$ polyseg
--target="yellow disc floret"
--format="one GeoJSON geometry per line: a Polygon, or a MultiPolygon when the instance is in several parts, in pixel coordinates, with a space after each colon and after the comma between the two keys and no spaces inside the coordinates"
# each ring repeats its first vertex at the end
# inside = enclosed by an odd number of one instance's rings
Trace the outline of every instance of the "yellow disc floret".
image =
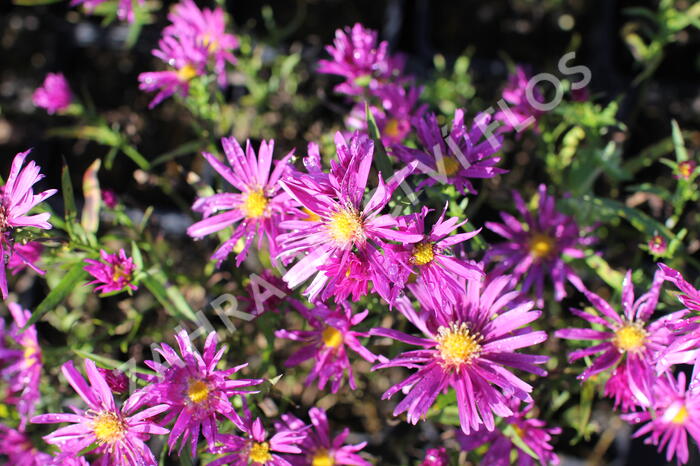
{"type": "Polygon", "coordinates": [[[209,398],[209,386],[204,381],[200,380],[194,380],[189,383],[187,393],[189,399],[194,403],[201,403],[209,398]]]}
{"type": "Polygon", "coordinates": [[[673,418],[671,422],[677,424],[684,424],[688,418],[689,416],[687,409],[684,404],[678,411],[673,418]]]}
{"type": "Polygon", "coordinates": [[[428,242],[422,242],[414,246],[411,260],[414,264],[423,266],[432,262],[434,258],[434,247],[432,243],[428,242]]]}
{"type": "Polygon", "coordinates": [[[177,71],[178,78],[182,81],[189,81],[195,77],[196,77],[198,73],[196,68],[190,64],[186,64],[177,71]]]}
{"type": "Polygon", "coordinates": [[[312,461],[311,466],[334,466],[335,462],[334,457],[330,456],[328,451],[324,449],[319,449],[314,455],[312,461]]]}
{"type": "Polygon", "coordinates": [[[446,156],[443,157],[437,162],[438,172],[447,176],[451,176],[457,173],[460,167],[459,161],[452,157],[446,156]]]}
{"type": "Polygon", "coordinates": [[[345,245],[352,242],[364,242],[363,225],[362,220],[357,212],[351,208],[340,210],[331,215],[330,219],[327,224],[330,235],[335,242],[341,245],[345,245]]]}
{"type": "Polygon", "coordinates": [[[105,411],[99,414],[92,422],[93,431],[98,442],[102,444],[113,444],[121,440],[124,436],[126,432],[126,426],[123,420],[115,413],[105,411]]]}
{"type": "Polygon", "coordinates": [[[386,136],[393,138],[397,138],[400,136],[399,129],[399,123],[397,119],[391,117],[386,123],[384,128],[384,132],[386,136]]]}
{"type": "Polygon", "coordinates": [[[647,334],[647,333],[641,324],[637,323],[628,323],[616,330],[613,342],[620,351],[633,352],[638,352],[643,350],[647,334]]]}
{"type": "Polygon", "coordinates": [[[469,363],[480,354],[481,350],[480,342],[482,338],[478,333],[471,333],[466,323],[457,324],[453,323],[448,327],[441,326],[438,330],[438,335],[436,338],[437,344],[442,366],[457,368],[469,363]]]}
{"type": "Polygon", "coordinates": [[[322,338],[324,343],[327,347],[336,348],[341,345],[343,341],[343,337],[341,332],[337,329],[329,326],[324,329],[322,333],[322,338]]]}
{"type": "Polygon", "coordinates": [[[531,237],[529,245],[531,254],[538,259],[544,259],[550,256],[553,252],[555,243],[553,239],[549,236],[545,234],[540,233],[536,233],[531,237]]]}
{"type": "Polygon", "coordinates": [[[255,219],[261,217],[265,214],[268,204],[268,200],[261,189],[257,189],[248,192],[243,195],[243,201],[240,207],[241,210],[248,219],[255,219]]]}
{"type": "Polygon", "coordinates": [[[273,459],[269,451],[269,446],[268,442],[254,442],[251,447],[248,456],[251,461],[264,464],[273,459]]]}

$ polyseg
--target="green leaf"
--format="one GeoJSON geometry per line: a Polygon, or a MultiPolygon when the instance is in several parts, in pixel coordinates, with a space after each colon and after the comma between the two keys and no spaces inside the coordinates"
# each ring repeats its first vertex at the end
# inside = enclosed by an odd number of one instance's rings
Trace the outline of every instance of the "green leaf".
{"type": "Polygon", "coordinates": [[[678,163],[688,160],[688,154],[684,142],[682,133],[678,124],[675,119],[671,121],[672,128],[672,138],[674,149],[675,149],[676,159],[678,163]]]}
{"type": "Polygon", "coordinates": [[[34,324],[47,312],[53,309],[61,303],[75,288],[83,279],[87,273],[83,268],[84,264],[82,260],[73,264],[55,288],[52,289],[46,297],[34,310],[28,322],[24,327],[25,329],[34,324]]]}
{"type": "MultiPolygon", "coordinates": [[[[99,355],[79,349],[73,348],[72,351],[79,356],[85,359],[89,359],[95,362],[99,365],[107,369],[117,369],[121,370],[128,363],[99,355]]],[[[146,375],[154,375],[153,371],[136,367],[130,367],[130,371],[146,375]]],[[[128,371],[124,371],[128,376],[128,371]]]]}
{"type": "Polygon", "coordinates": [[[526,444],[518,433],[515,429],[512,424],[508,424],[503,430],[503,434],[511,440],[515,446],[539,462],[539,456],[526,444]]]}
{"type": "Polygon", "coordinates": [[[83,193],[85,201],[81,216],[81,225],[86,232],[92,234],[98,231],[99,225],[99,215],[101,204],[101,193],[98,175],[101,163],[101,159],[97,159],[88,167],[83,176],[83,193]]]}
{"type": "Polygon", "coordinates": [[[616,290],[621,291],[624,277],[623,273],[613,269],[608,263],[607,261],[593,251],[587,251],[587,256],[585,260],[586,263],[607,285],[616,290]]]}
{"type": "Polygon", "coordinates": [[[66,160],[64,158],[63,163],[61,178],[64,206],[66,226],[68,234],[72,237],[73,233],[73,225],[77,218],[77,211],[73,188],[69,170],[66,160]]]}
{"type": "Polygon", "coordinates": [[[178,319],[187,319],[191,321],[197,321],[196,316],[194,312],[186,301],[184,297],[176,287],[167,283],[167,278],[162,270],[157,269],[145,272],[142,282],[163,306],[169,314],[178,319]]]}

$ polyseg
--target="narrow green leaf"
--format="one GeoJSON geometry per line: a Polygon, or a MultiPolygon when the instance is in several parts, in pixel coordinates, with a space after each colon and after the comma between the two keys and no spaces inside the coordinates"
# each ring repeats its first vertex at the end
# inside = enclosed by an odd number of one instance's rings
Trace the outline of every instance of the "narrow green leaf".
{"type": "Polygon", "coordinates": [[[34,310],[28,322],[24,327],[25,329],[34,324],[47,312],[53,309],[63,301],[75,288],[83,279],[87,272],[83,269],[84,265],[82,260],[73,264],[55,288],[52,289],[46,297],[34,310]]]}
{"type": "Polygon", "coordinates": [[[503,434],[511,440],[515,446],[539,462],[539,456],[525,443],[521,437],[514,428],[512,424],[508,424],[503,430],[503,434]]]}
{"type": "Polygon", "coordinates": [[[675,151],[677,163],[678,162],[688,161],[688,154],[684,142],[682,133],[678,124],[676,120],[672,120],[671,124],[672,126],[672,139],[675,151]]]}
{"type": "Polygon", "coordinates": [[[81,216],[81,224],[86,232],[92,234],[98,231],[99,225],[99,215],[101,204],[101,193],[98,175],[101,163],[101,159],[97,159],[88,167],[83,176],[83,193],[85,201],[81,216]]]}
{"type": "Polygon", "coordinates": [[[73,188],[69,170],[66,160],[64,157],[61,178],[62,188],[66,225],[68,234],[72,237],[73,233],[73,225],[77,218],[77,211],[73,188]]]}
{"type": "Polygon", "coordinates": [[[167,283],[167,278],[162,270],[151,270],[145,273],[142,282],[154,296],[165,308],[168,313],[174,317],[180,319],[187,319],[192,321],[196,321],[196,316],[194,312],[176,287],[167,283]]]}

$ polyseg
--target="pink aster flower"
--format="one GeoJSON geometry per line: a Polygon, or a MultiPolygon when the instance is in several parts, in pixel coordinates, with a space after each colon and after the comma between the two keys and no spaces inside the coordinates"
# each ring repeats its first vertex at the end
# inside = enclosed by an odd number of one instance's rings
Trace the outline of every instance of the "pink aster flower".
{"type": "Polygon", "coordinates": [[[697,167],[697,163],[693,160],[688,160],[678,163],[677,172],[674,176],[676,179],[690,180],[695,172],[697,167]]]}
{"type": "Polygon", "coordinates": [[[511,452],[515,451],[518,466],[558,465],[560,461],[551,444],[552,436],[561,433],[561,429],[557,427],[547,428],[545,422],[531,416],[534,406],[533,402],[520,409],[521,401],[513,399],[508,403],[515,414],[505,419],[501,430],[497,430],[490,432],[482,429],[468,436],[457,430],[457,439],[464,451],[471,451],[485,444],[490,444],[489,448],[481,460],[483,464],[502,466],[514,464],[511,452]],[[517,436],[538,457],[538,461],[517,446],[513,441],[511,436],[517,436]]]}
{"type": "MultiPolygon", "coordinates": [[[[117,15],[120,20],[132,23],[135,18],[133,7],[133,2],[136,0],[119,0],[117,7],[117,15]]],[[[95,9],[95,8],[109,0],[71,0],[71,6],[84,5],[84,6],[88,13],[92,13],[95,9]]],[[[145,0],[138,0],[138,5],[143,5],[145,0]]]]}
{"type": "Polygon", "coordinates": [[[7,264],[7,268],[11,271],[12,275],[15,275],[28,267],[37,270],[36,264],[39,260],[43,251],[43,246],[40,242],[31,241],[24,244],[14,243],[12,253],[7,264]]]}
{"type": "Polygon", "coordinates": [[[502,96],[503,100],[509,104],[506,110],[502,110],[496,113],[495,118],[503,123],[503,127],[506,131],[515,129],[519,132],[534,124],[537,131],[537,121],[543,112],[536,107],[537,104],[543,102],[544,98],[539,90],[533,87],[529,96],[527,89],[530,78],[523,67],[517,66],[515,74],[509,77],[509,83],[503,91],[502,96]]]}
{"type": "Polygon", "coordinates": [[[226,27],[225,16],[223,9],[217,8],[213,10],[206,8],[200,10],[193,0],[182,0],[167,17],[173,23],[164,29],[163,34],[174,36],[191,37],[195,43],[204,46],[208,54],[214,58],[214,70],[221,85],[226,84],[226,76],[225,71],[226,63],[235,64],[236,59],[231,52],[239,46],[237,38],[233,35],[225,32],[226,27]]]}
{"type": "Polygon", "coordinates": [[[431,113],[424,117],[414,119],[413,124],[422,148],[416,149],[400,145],[391,145],[391,153],[404,163],[419,162],[418,171],[429,176],[418,187],[446,184],[454,185],[462,194],[477,192],[470,180],[477,178],[491,178],[507,171],[495,166],[501,159],[495,154],[501,150],[503,137],[491,135],[484,140],[484,132],[491,120],[491,116],[485,113],[477,114],[471,129],[467,129],[464,120],[464,110],[456,109],[449,136],[444,138],[435,113],[431,113]]]}
{"type": "Polygon", "coordinates": [[[155,424],[151,419],[168,408],[165,404],[155,405],[136,413],[143,393],[137,392],[127,399],[121,407],[117,406],[108,385],[92,361],[85,359],[85,368],[90,384],[89,386],[70,360],[62,366],[62,373],[76,392],[88,406],[88,410],[72,409],[73,413],[57,413],[40,415],[33,418],[31,422],[41,424],[68,423],[72,424],[58,429],[44,438],[47,443],[57,446],[64,453],[77,453],[94,444],[98,446],[91,452],[99,456],[95,466],[131,466],[135,464],[154,466],[158,464],[152,452],[146,443],[152,434],[160,435],[167,434],[168,430],[155,424]]]}
{"type": "Polygon", "coordinates": [[[169,65],[172,69],[166,71],[148,72],[141,73],[138,78],[141,90],[148,92],[159,91],[149,105],[149,108],[153,108],[165,99],[175,94],[185,98],[189,93],[190,81],[198,76],[205,74],[208,55],[207,47],[188,38],[165,36],[159,42],[159,49],[152,50],[152,54],[169,65]]]}
{"type": "Polygon", "coordinates": [[[326,413],[323,409],[314,407],[309,410],[309,416],[311,420],[312,429],[294,415],[286,414],[282,416],[282,422],[275,423],[278,431],[286,429],[307,435],[300,445],[302,451],[301,455],[290,456],[286,458],[292,466],[301,466],[314,465],[318,466],[335,465],[370,466],[370,463],[357,454],[365,447],[366,442],[353,445],[345,445],[346,440],[350,433],[349,429],[345,428],[341,433],[332,438],[330,428],[326,413]]]}
{"type": "Polygon", "coordinates": [[[0,265],[0,290],[3,299],[7,299],[8,291],[5,265],[15,254],[19,260],[39,273],[44,273],[34,266],[30,258],[25,258],[22,250],[15,252],[12,232],[14,228],[32,227],[43,229],[51,229],[49,221],[50,213],[44,213],[33,215],[27,215],[30,210],[57,192],[54,188],[34,195],[32,187],[45,176],[40,173],[40,167],[36,165],[34,161],[30,161],[26,167],[22,168],[24,161],[30,150],[18,154],[14,157],[9,175],[5,184],[0,192],[0,259],[4,259],[0,265]]]}
{"type": "Polygon", "coordinates": [[[333,45],[326,46],[326,50],[331,56],[331,60],[319,60],[318,73],[332,74],[343,77],[346,81],[334,87],[336,92],[351,95],[360,95],[365,87],[375,88],[394,78],[400,77],[404,66],[403,58],[391,56],[388,49],[388,44],[385,40],[377,43],[377,32],[363,27],[360,23],[356,23],[352,28],[348,27],[336,30],[333,45]]]}
{"type": "Polygon", "coordinates": [[[463,280],[482,280],[483,272],[480,266],[457,258],[452,253],[451,248],[476,236],[480,230],[448,236],[468,221],[460,221],[455,217],[444,220],[447,204],[441,215],[433,225],[429,232],[425,232],[425,219],[431,209],[424,207],[421,212],[398,218],[399,230],[422,236],[420,240],[408,242],[398,245],[388,245],[391,251],[389,260],[394,262],[401,270],[396,274],[399,285],[407,282],[410,277],[414,277],[413,287],[418,287],[431,291],[425,295],[430,295],[434,300],[434,307],[439,308],[442,304],[454,303],[464,291],[463,280]]]}
{"type": "Polygon", "coordinates": [[[209,334],[204,345],[204,351],[201,355],[193,346],[186,331],[182,330],[175,336],[181,355],[164,342],[156,350],[165,360],[167,366],[155,361],[146,361],[145,364],[156,372],[157,376],[148,378],[149,384],[144,390],[143,403],[165,403],[167,411],[161,425],[176,420],[167,441],[171,452],[181,437],[180,452],[189,438],[191,442],[191,454],[195,458],[200,431],[204,436],[210,449],[214,447],[218,433],[218,423],[222,416],[242,428],[243,422],[234,409],[230,399],[234,395],[253,393],[241,389],[262,383],[263,379],[229,379],[232,375],[248,365],[246,364],[223,370],[218,370],[217,366],[226,350],[226,346],[217,350],[217,339],[215,331],[209,334]]]}
{"type": "Polygon", "coordinates": [[[386,399],[401,391],[406,395],[394,410],[394,416],[406,412],[408,422],[415,424],[426,414],[438,395],[445,392],[451,387],[455,390],[462,431],[467,435],[484,427],[488,432],[495,429],[494,415],[505,417],[514,415],[506,398],[511,397],[530,402],[532,387],[505,367],[510,367],[543,376],[548,373],[536,365],[546,363],[549,357],[517,353],[518,349],[538,344],[546,340],[547,334],[524,326],[540,317],[541,312],[533,310],[534,302],[521,299],[521,294],[510,289],[511,277],[500,276],[485,284],[475,281],[468,281],[466,292],[454,308],[432,309],[430,302],[417,295],[422,310],[416,313],[410,301],[404,299],[397,301],[397,307],[426,337],[421,338],[390,329],[375,328],[370,331],[371,335],[386,337],[420,347],[420,349],[403,353],[392,360],[378,364],[374,369],[393,367],[407,367],[418,371],[385,392],[382,398],[386,399]]]}
{"type": "Polygon", "coordinates": [[[0,455],[5,456],[9,465],[18,466],[45,466],[50,464],[51,456],[36,449],[31,440],[24,433],[0,424],[0,455]]]}
{"type": "Polygon", "coordinates": [[[0,340],[0,360],[3,364],[0,373],[7,382],[7,388],[8,396],[4,402],[16,405],[21,418],[20,429],[24,430],[35,410],[36,405],[41,397],[39,388],[42,368],[42,352],[38,342],[36,329],[33,325],[22,331],[31,316],[31,312],[23,309],[16,303],[9,303],[8,307],[14,321],[7,334],[8,341],[12,344],[8,347],[4,348],[0,340]],[[18,349],[11,348],[18,345],[18,349]]]}
{"type": "Polygon", "coordinates": [[[301,306],[297,309],[312,328],[311,330],[276,330],[275,335],[279,338],[284,338],[306,344],[286,361],[285,366],[290,367],[296,366],[309,359],[313,358],[316,364],[307,377],[306,382],[307,387],[318,378],[318,388],[322,390],[329,381],[332,393],[337,393],[343,382],[345,373],[347,370],[350,388],[357,389],[347,349],[350,349],[369,362],[373,362],[377,359],[375,355],[365,348],[358,338],[367,337],[367,333],[350,330],[365,319],[370,311],[366,310],[353,316],[350,305],[346,302],[342,302],[335,310],[319,303],[312,310],[301,306]]]}
{"type": "Polygon", "coordinates": [[[419,466],[449,466],[449,456],[445,447],[436,448],[428,449],[424,459],[419,466]]]}
{"type": "Polygon", "coordinates": [[[262,247],[263,238],[267,239],[270,249],[270,254],[274,257],[277,253],[276,237],[279,233],[278,224],[291,207],[289,197],[281,191],[279,182],[289,169],[289,160],[293,154],[292,150],[277,163],[271,174],[274,141],[262,141],[257,156],[249,141],[247,141],[245,153],[235,138],[223,138],[222,143],[229,167],[225,165],[209,152],[202,154],[214,169],[239,192],[235,193],[222,193],[198,199],[193,206],[193,211],[202,212],[205,218],[189,227],[187,231],[189,236],[199,239],[233,225],[233,234],[219,247],[212,257],[219,266],[232,251],[239,239],[244,238],[245,242],[242,250],[236,257],[237,267],[243,262],[254,239],[258,239],[257,248],[262,247]]]}
{"type": "Polygon", "coordinates": [[[645,439],[644,444],[658,445],[658,451],[666,449],[666,460],[671,461],[675,456],[678,462],[684,464],[688,462],[689,456],[688,434],[694,439],[696,443],[700,442],[700,385],[697,379],[697,366],[689,387],[686,387],[686,375],[682,371],[676,378],[669,373],[664,374],[656,380],[654,387],[654,402],[650,410],[623,415],[623,419],[634,424],[645,423],[632,437],[640,437],[646,434],[651,434],[645,439]]]}
{"type": "Polygon", "coordinates": [[[269,438],[264,428],[260,418],[253,419],[248,415],[245,422],[241,429],[247,435],[243,437],[235,435],[225,434],[219,435],[218,440],[219,445],[215,448],[213,452],[226,455],[207,464],[210,466],[220,466],[224,465],[241,466],[290,466],[285,454],[298,454],[302,453],[300,445],[306,436],[305,432],[294,431],[287,429],[280,430],[269,438]]]}
{"type": "Polygon", "coordinates": [[[667,251],[667,243],[665,239],[662,235],[656,234],[649,239],[647,246],[650,253],[655,256],[660,255],[664,255],[667,251]]]}
{"type": "Polygon", "coordinates": [[[412,164],[398,171],[386,184],[379,173],[378,187],[367,203],[363,202],[364,194],[373,159],[374,143],[366,136],[356,132],[347,143],[341,134],[336,133],[336,142],[338,162],[333,162],[327,184],[310,175],[305,175],[285,178],[280,183],[287,193],[313,216],[303,220],[298,219],[283,221],[279,226],[290,231],[279,236],[282,251],[280,257],[287,260],[294,255],[305,254],[283,277],[292,290],[315,274],[314,278],[306,292],[312,302],[326,289],[321,298],[325,299],[331,294],[336,283],[343,280],[352,255],[364,263],[373,275],[374,288],[382,297],[387,295],[388,279],[379,258],[378,249],[384,240],[409,241],[421,240],[422,236],[403,233],[395,230],[396,220],[389,215],[381,215],[381,211],[388,204],[394,191],[413,169],[412,164]],[[321,268],[330,260],[336,260],[340,273],[330,278],[321,268]]]}
{"type": "Polygon", "coordinates": [[[117,207],[119,201],[117,195],[113,190],[109,189],[105,189],[101,191],[101,198],[104,203],[108,208],[113,209],[117,207]]]}
{"type": "Polygon", "coordinates": [[[519,193],[513,192],[515,205],[525,222],[524,224],[513,216],[504,212],[499,213],[504,223],[485,222],[486,228],[505,238],[505,242],[493,245],[485,254],[484,261],[497,263],[492,272],[496,276],[510,270],[517,281],[524,277],[521,289],[525,292],[533,288],[541,304],[545,279],[548,275],[554,284],[555,298],[558,302],[566,296],[565,284],[567,280],[580,290],[584,285],[574,270],[565,262],[564,257],[577,258],[585,257],[582,248],[593,243],[596,238],[584,236],[586,232],[580,229],[574,218],[557,211],[554,197],[548,194],[546,186],[542,184],[538,188],[539,202],[535,213],[530,212],[519,193]]]}
{"type": "Polygon", "coordinates": [[[68,83],[62,73],[48,73],[41,87],[37,88],[33,94],[33,101],[36,106],[46,109],[49,114],[53,114],[57,112],[61,112],[69,107],[72,101],[72,94],[68,83]]]}
{"type": "Polygon", "coordinates": [[[96,279],[88,283],[88,285],[99,284],[99,286],[95,287],[95,292],[102,293],[107,293],[120,291],[125,289],[136,290],[137,286],[132,283],[133,277],[136,267],[132,258],[127,257],[124,249],[120,249],[118,253],[110,254],[103,250],[100,251],[101,260],[85,259],[87,265],[83,268],[96,279]]]}
{"type": "Polygon", "coordinates": [[[569,362],[599,354],[592,364],[577,377],[582,380],[616,367],[625,366],[616,373],[606,388],[606,392],[625,408],[635,405],[648,406],[653,402],[651,388],[654,375],[652,367],[661,351],[672,341],[673,333],[669,326],[679,321],[688,311],[681,311],[669,314],[650,323],[650,320],[656,308],[663,279],[663,274],[660,270],[655,274],[651,289],[635,301],[631,272],[628,271],[623,283],[622,302],[622,315],[598,295],[584,289],[584,294],[598,312],[592,314],[572,308],[572,313],[593,324],[600,325],[610,330],[599,330],[579,328],[560,329],[555,332],[556,337],[574,340],[600,341],[595,345],[587,348],[575,350],[569,354],[569,362]],[[619,377],[626,377],[622,381],[619,377]]]}

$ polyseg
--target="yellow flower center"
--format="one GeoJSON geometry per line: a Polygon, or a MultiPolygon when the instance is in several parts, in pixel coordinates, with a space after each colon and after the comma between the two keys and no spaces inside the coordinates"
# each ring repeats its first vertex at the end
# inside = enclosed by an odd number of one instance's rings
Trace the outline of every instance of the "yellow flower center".
{"type": "Polygon", "coordinates": [[[453,323],[448,327],[441,326],[438,330],[437,346],[443,366],[458,368],[465,364],[470,363],[474,358],[478,357],[481,351],[481,346],[479,342],[483,338],[478,334],[472,334],[469,329],[468,325],[464,323],[459,324],[453,323]]]}
{"type": "Polygon", "coordinates": [[[687,409],[684,404],[676,414],[672,420],[672,423],[678,424],[682,424],[686,421],[689,416],[688,413],[687,409]]]}
{"type": "Polygon", "coordinates": [[[647,333],[641,325],[636,323],[630,323],[623,326],[616,331],[613,342],[618,349],[622,351],[638,352],[643,348],[647,333]]]}
{"type": "Polygon", "coordinates": [[[538,259],[542,259],[546,258],[551,255],[554,248],[554,240],[549,236],[545,234],[539,233],[535,233],[532,237],[530,241],[530,251],[533,256],[538,259]]]}
{"type": "Polygon", "coordinates": [[[272,456],[269,451],[269,446],[268,442],[262,442],[260,443],[256,442],[251,446],[248,457],[251,461],[260,463],[264,464],[272,459],[272,456]]]}
{"type": "Polygon", "coordinates": [[[432,262],[434,258],[434,248],[432,243],[428,242],[422,242],[413,247],[412,262],[415,264],[420,266],[428,264],[432,262]]]}
{"type": "Polygon", "coordinates": [[[204,381],[200,380],[191,381],[188,387],[187,394],[190,400],[194,403],[200,403],[204,401],[208,398],[209,394],[209,387],[204,381]]]}
{"type": "Polygon", "coordinates": [[[102,444],[113,444],[121,440],[124,436],[126,432],[126,426],[123,420],[114,413],[110,412],[101,412],[93,421],[93,431],[98,442],[102,444]]]}
{"type": "Polygon", "coordinates": [[[459,170],[460,166],[459,161],[452,157],[448,156],[444,156],[437,162],[438,172],[443,173],[448,176],[452,176],[459,170]]]}
{"type": "Polygon", "coordinates": [[[203,35],[202,41],[204,46],[206,46],[209,52],[212,53],[216,52],[219,48],[219,42],[212,38],[211,33],[207,33],[203,35]]]}
{"type": "Polygon", "coordinates": [[[131,274],[126,271],[120,264],[115,264],[112,268],[112,278],[113,282],[118,283],[121,279],[125,279],[130,282],[131,278],[131,274]]]}
{"type": "Polygon", "coordinates": [[[240,207],[247,218],[253,219],[258,218],[264,215],[268,204],[268,200],[261,189],[250,191],[246,194],[240,207]]]}
{"type": "Polygon", "coordinates": [[[320,221],[320,216],[308,209],[304,207],[302,211],[308,215],[302,220],[312,222],[320,221]]]}
{"type": "Polygon", "coordinates": [[[316,452],[313,457],[312,461],[311,466],[334,466],[335,464],[334,457],[330,456],[328,450],[322,449],[316,452]]]}
{"type": "Polygon", "coordinates": [[[693,163],[688,161],[683,161],[685,162],[681,162],[678,166],[679,173],[681,177],[687,179],[691,176],[693,172],[695,167],[693,163]]]}
{"type": "Polygon", "coordinates": [[[196,77],[198,73],[196,68],[190,64],[186,64],[186,65],[179,69],[177,72],[178,79],[182,81],[189,81],[195,77],[196,77]]]}
{"type": "Polygon", "coordinates": [[[400,134],[399,133],[399,123],[397,119],[391,117],[386,123],[384,130],[385,135],[394,138],[398,138],[400,134]]]}
{"type": "Polygon", "coordinates": [[[333,214],[328,222],[327,227],[332,238],[337,244],[345,245],[351,242],[356,241],[364,241],[363,232],[363,226],[362,221],[358,213],[354,209],[350,209],[341,210],[333,214]]]}
{"type": "Polygon", "coordinates": [[[343,343],[343,337],[341,332],[337,329],[329,326],[324,329],[322,333],[322,338],[324,343],[327,347],[336,348],[343,343]]]}

